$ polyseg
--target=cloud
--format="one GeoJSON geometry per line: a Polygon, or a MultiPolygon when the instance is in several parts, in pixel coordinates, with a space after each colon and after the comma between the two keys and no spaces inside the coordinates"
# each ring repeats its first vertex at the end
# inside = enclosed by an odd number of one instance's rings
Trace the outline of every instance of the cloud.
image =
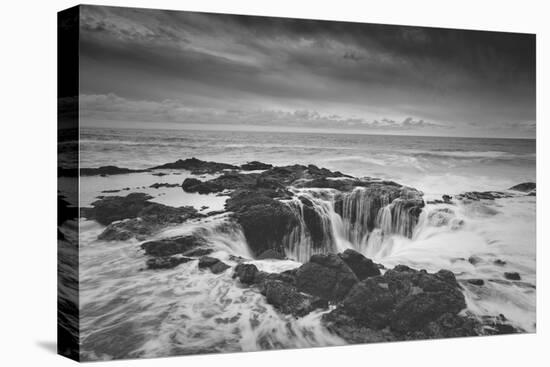
{"type": "MultiPolygon", "coordinates": [[[[481,125],[488,129],[508,130],[506,134],[523,133],[525,129],[508,121],[535,121],[535,39],[533,35],[338,22],[106,7],[83,6],[81,26],[81,93],[88,95],[114,95],[133,101],[177,101],[190,110],[224,111],[240,109],[248,111],[315,111],[320,117],[308,116],[307,120],[322,124],[326,116],[347,116],[347,126],[375,125],[384,127],[394,125],[411,130],[449,126],[458,131],[481,125]]],[[[178,106],[164,106],[163,116],[182,114],[178,106]]],[[[296,120],[306,120],[305,116],[292,116],[296,120]]]]}
{"type": "Polygon", "coordinates": [[[165,123],[195,124],[210,125],[252,125],[273,127],[280,126],[321,129],[329,129],[352,128],[362,130],[381,130],[396,131],[432,127],[441,128],[445,126],[428,122],[421,119],[416,120],[411,117],[406,117],[401,123],[385,118],[370,120],[359,117],[346,117],[338,115],[326,115],[310,110],[297,110],[291,111],[256,109],[233,109],[223,110],[211,108],[198,108],[189,106],[180,101],[168,100],[160,101],[130,100],[111,93],[106,95],[80,95],[79,100],[81,117],[86,124],[92,124],[96,121],[107,121],[165,123]]]}

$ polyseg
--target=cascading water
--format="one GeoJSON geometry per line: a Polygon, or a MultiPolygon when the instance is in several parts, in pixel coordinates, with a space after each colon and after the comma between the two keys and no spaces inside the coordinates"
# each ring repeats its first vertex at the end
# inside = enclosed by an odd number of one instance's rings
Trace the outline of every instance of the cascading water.
{"type": "MultiPolygon", "coordinates": [[[[298,224],[285,237],[283,243],[287,257],[302,262],[307,261],[312,254],[334,252],[340,252],[348,248],[353,248],[363,252],[368,252],[368,246],[380,246],[386,236],[397,234],[407,237],[411,236],[423,202],[410,194],[411,190],[404,189],[400,190],[386,191],[364,187],[357,187],[352,191],[345,193],[330,189],[301,189],[296,191],[294,198],[285,202],[295,215],[298,224]]],[[[413,192],[418,195],[417,191],[413,192]]]]}

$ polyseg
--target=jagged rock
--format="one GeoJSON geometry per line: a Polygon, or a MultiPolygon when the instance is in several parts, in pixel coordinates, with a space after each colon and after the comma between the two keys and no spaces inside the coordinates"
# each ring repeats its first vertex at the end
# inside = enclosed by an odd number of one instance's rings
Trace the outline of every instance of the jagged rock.
{"type": "Polygon", "coordinates": [[[376,276],[381,274],[379,269],[377,265],[371,260],[367,258],[358,252],[351,249],[346,249],[343,253],[339,254],[340,257],[350,268],[352,270],[359,280],[363,280],[367,278],[372,276],[376,276]]]}
{"type": "Polygon", "coordinates": [[[271,259],[282,260],[286,259],[284,252],[281,252],[274,249],[270,249],[265,251],[256,257],[258,260],[271,259]]]}
{"type": "Polygon", "coordinates": [[[211,273],[218,274],[223,272],[227,269],[231,267],[220,260],[219,259],[208,256],[204,256],[200,258],[198,266],[202,269],[206,268],[210,269],[211,273]]]}
{"type": "Polygon", "coordinates": [[[358,282],[358,278],[346,263],[336,254],[320,254],[316,255],[312,255],[309,262],[301,266],[296,272],[296,285],[299,290],[321,298],[332,301],[337,301],[343,299],[352,287],[358,282]]]}
{"type": "Polygon", "coordinates": [[[505,272],[504,275],[506,279],[511,280],[521,280],[521,277],[519,273],[517,272],[505,272]]]}
{"type": "Polygon", "coordinates": [[[142,169],[134,170],[135,169],[122,168],[114,166],[102,166],[98,168],[80,168],[79,172],[81,176],[92,176],[97,175],[104,176],[122,174],[137,173],[150,171],[146,169],[142,169]]]}
{"type": "Polygon", "coordinates": [[[456,198],[460,200],[469,200],[473,201],[488,200],[493,200],[501,198],[508,198],[513,196],[503,192],[493,191],[489,191],[481,192],[473,191],[471,192],[467,192],[457,195],[456,198]]]}
{"type": "Polygon", "coordinates": [[[496,265],[500,266],[504,266],[506,263],[506,261],[500,259],[496,259],[493,263],[496,265]]]}
{"type": "Polygon", "coordinates": [[[287,283],[277,280],[267,280],[264,284],[263,294],[266,296],[267,303],[271,304],[281,312],[287,314],[291,314],[295,316],[303,316],[318,308],[324,308],[328,307],[327,301],[300,292],[293,286],[287,283]]]}
{"type": "Polygon", "coordinates": [[[256,266],[252,264],[240,264],[235,267],[234,271],[233,278],[239,278],[240,282],[246,285],[251,285],[257,283],[258,279],[258,276],[260,272],[256,266]]]}
{"type": "Polygon", "coordinates": [[[170,184],[172,183],[155,183],[153,184],[148,187],[153,188],[155,188],[156,189],[164,187],[167,188],[171,188],[180,186],[180,185],[176,183],[170,184]]]}
{"type": "Polygon", "coordinates": [[[141,247],[147,255],[159,257],[164,257],[173,255],[186,253],[188,251],[205,246],[206,242],[200,237],[193,235],[189,235],[185,236],[171,238],[144,242],[141,247]]]}
{"type": "Polygon", "coordinates": [[[239,167],[229,164],[213,162],[203,161],[193,157],[193,158],[182,160],[181,159],[171,163],[167,163],[159,166],[153,167],[150,169],[184,169],[189,171],[194,174],[211,174],[220,172],[226,170],[231,170],[238,169],[239,167]]]}
{"type": "Polygon", "coordinates": [[[526,193],[536,189],[536,183],[532,182],[524,182],[526,183],[521,183],[510,188],[508,189],[511,190],[518,191],[526,193]]]}
{"type": "Polygon", "coordinates": [[[273,249],[279,252],[285,252],[282,247],[283,239],[298,223],[298,220],[290,208],[283,203],[268,196],[265,191],[241,191],[226,201],[226,209],[233,212],[233,217],[241,226],[250,248],[255,256],[257,256],[268,250],[273,249]]]}
{"type": "Polygon", "coordinates": [[[192,257],[200,257],[211,254],[211,253],[215,251],[211,248],[204,248],[202,247],[193,249],[183,252],[184,257],[185,256],[192,257]]]}
{"type": "Polygon", "coordinates": [[[351,337],[351,342],[355,341],[355,335],[362,330],[379,330],[373,334],[379,336],[385,335],[383,331],[388,331],[393,339],[419,339],[450,334],[453,328],[448,324],[459,325],[457,334],[464,335],[476,335],[476,324],[457,314],[467,306],[453,272],[442,270],[434,274],[430,274],[425,271],[418,271],[403,265],[399,265],[382,275],[367,278],[356,284],[346,296],[338,307],[330,313],[323,316],[323,321],[333,330],[343,329],[337,334],[351,337]]]}
{"type": "Polygon", "coordinates": [[[223,187],[209,181],[205,182],[194,178],[188,178],[183,181],[181,188],[186,192],[204,194],[214,193],[223,191],[224,189],[223,187]]]}
{"type": "Polygon", "coordinates": [[[189,258],[183,257],[167,256],[169,257],[157,257],[146,260],[146,266],[150,269],[170,269],[175,267],[180,264],[188,262],[194,260],[189,258]]]}
{"type": "Polygon", "coordinates": [[[467,279],[469,280],[465,280],[470,284],[478,286],[483,286],[484,284],[484,280],[482,279],[467,279]]]}
{"type": "Polygon", "coordinates": [[[261,170],[265,170],[269,169],[273,167],[273,165],[264,163],[257,161],[253,161],[247,163],[240,166],[241,169],[246,171],[261,170]]]}
{"type": "Polygon", "coordinates": [[[172,223],[181,223],[190,218],[197,217],[197,211],[192,207],[182,207],[176,208],[149,201],[153,197],[144,193],[131,193],[124,197],[120,196],[108,196],[92,203],[92,208],[81,208],[81,212],[84,217],[95,220],[104,225],[108,225],[115,221],[139,217],[155,224],[172,223]]]}
{"type": "Polygon", "coordinates": [[[501,314],[497,316],[483,316],[483,330],[485,334],[492,335],[498,335],[513,334],[522,332],[524,331],[510,324],[504,315],[501,314]]]}

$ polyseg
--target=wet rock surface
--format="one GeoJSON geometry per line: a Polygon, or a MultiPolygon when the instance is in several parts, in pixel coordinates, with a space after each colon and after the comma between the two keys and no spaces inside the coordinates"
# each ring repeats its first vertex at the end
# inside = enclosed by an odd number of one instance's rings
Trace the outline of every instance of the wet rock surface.
{"type": "Polygon", "coordinates": [[[198,236],[194,235],[188,235],[177,237],[144,242],[140,247],[144,250],[146,255],[158,257],[164,257],[179,254],[184,254],[190,257],[189,252],[200,248],[204,248],[207,244],[205,240],[198,236]]]}
{"type": "Polygon", "coordinates": [[[509,280],[521,280],[521,277],[519,273],[517,272],[505,272],[504,275],[505,278],[509,280]]]}
{"type": "Polygon", "coordinates": [[[359,280],[350,267],[336,254],[327,254],[325,255],[313,255],[308,263],[301,266],[296,273],[296,285],[299,290],[313,295],[326,300],[335,301],[343,299],[350,290],[359,280]]]}
{"type": "Polygon", "coordinates": [[[510,188],[508,189],[511,190],[518,191],[527,193],[536,189],[536,183],[532,182],[524,182],[526,183],[521,183],[510,188]]]}
{"type": "Polygon", "coordinates": [[[207,161],[203,161],[199,159],[195,158],[188,158],[190,159],[181,160],[181,159],[171,163],[167,163],[159,166],[152,167],[151,170],[158,169],[182,169],[187,170],[194,174],[211,174],[221,172],[225,170],[234,170],[240,168],[230,164],[214,162],[207,161]]]}
{"type": "Polygon", "coordinates": [[[269,169],[273,167],[273,165],[264,163],[257,161],[252,161],[247,163],[240,166],[241,170],[249,171],[258,170],[265,170],[269,169]]]}
{"type": "Polygon", "coordinates": [[[503,198],[508,198],[514,196],[507,193],[496,191],[485,191],[481,192],[475,191],[470,192],[466,192],[458,195],[455,197],[460,200],[468,200],[472,201],[489,200],[493,200],[503,198]]]}
{"type": "Polygon", "coordinates": [[[298,317],[303,316],[318,308],[324,308],[328,307],[328,301],[301,292],[294,286],[288,283],[278,280],[268,280],[264,283],[262,295],[264,294],[268,303],[272,305],[283,313],[287,314],[291,314],[298,317]]]}
{"type": "MultiPolygon", "coordinates": [[[[438,338],[481,335],[500,333],[514,333],[520,331],[511,325],[501,316],[478,319],[463,313],[467,303],[453,272],[446,270],[430,273],[400,265],[386,271],[383,275],[372,270],[379,267],[361,254],[349,252],[345,253],[312,256],[311,261],[293,270],[280,273],[268,273],[261,271],[253,264],[242,263],[235,267],[233,275],[241,285],[257,287],[269,303],[282,313],[301,317],[317,309],[325,309],[330,302],[335,308],[322,316],[322,322],[327,329],[351,343],[438,338]],[[369,273],[356,272],[363,275],[361,281],[343,260],[355,259],[349,262],[357,269],[357,264],[368,265],[369,273]]],[[[473,279],[471,284],[482,285],[477,279],[473,279]]]]}
{"type": "Polygon", "coordinates": [[[339,254],[340,257],[348,267],[352,270],[359,280],[363,280],[369,277],[374,276],[381,275],[380,270],[378,266],[371,260],[367,258],[358,252],[351,249],[346,249],[343,253],[339,254]]]}
{"type": "Polygon", "coordinates": [[[193,259],[185,257],[167,256],[169,257],[159,257],[148,259],[146,263],[147,268],[152,270],[163,269],[170,269],[175,267],[179,265],[193,260],[193,259]]]}
{"type": "Polygon", "coordinates": [[[199,263],[198,265],[200,269],[210,269],[211,272],[215,274],[219,274],[230,268],[231,267],[220,260],[216,258],[208,256],[204,256],[200,258],[199,263]]]}
{"type": "Polygon", "coordinates": [[[104,197],[92,203],[90,208],[81,208],[81,213],[83,217],[94,220],[108,227],[99,235],[98,239],[107,241],[124,240],[134,237],[141,239],[151,235],[160,229],[172,224],[177,224],[185,222],[187,220],[202,217],[194,207],[173,207],[149,201],[152,197],[143,193],[131,193],[126,196],[110,196],[104,197]]]}

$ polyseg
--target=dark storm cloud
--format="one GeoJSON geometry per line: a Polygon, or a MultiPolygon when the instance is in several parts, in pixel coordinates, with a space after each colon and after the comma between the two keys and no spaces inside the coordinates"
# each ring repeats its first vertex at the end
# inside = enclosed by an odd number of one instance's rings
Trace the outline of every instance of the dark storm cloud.
{"type": "Polygon", "coordinates": [[[81,86],[84,114],[89,120],[162,121],[188,123],[262,124],[278,123],[304,125],[312,127],[358,127],[368,129],[390,129],[427,132],[440,130],[442,134],[464,135],[492,129],[502,135],[533,135],[535,115],[535,39],[533,35],[453,30],[322,21],[84,6],[81,13],[81,86]]]}

